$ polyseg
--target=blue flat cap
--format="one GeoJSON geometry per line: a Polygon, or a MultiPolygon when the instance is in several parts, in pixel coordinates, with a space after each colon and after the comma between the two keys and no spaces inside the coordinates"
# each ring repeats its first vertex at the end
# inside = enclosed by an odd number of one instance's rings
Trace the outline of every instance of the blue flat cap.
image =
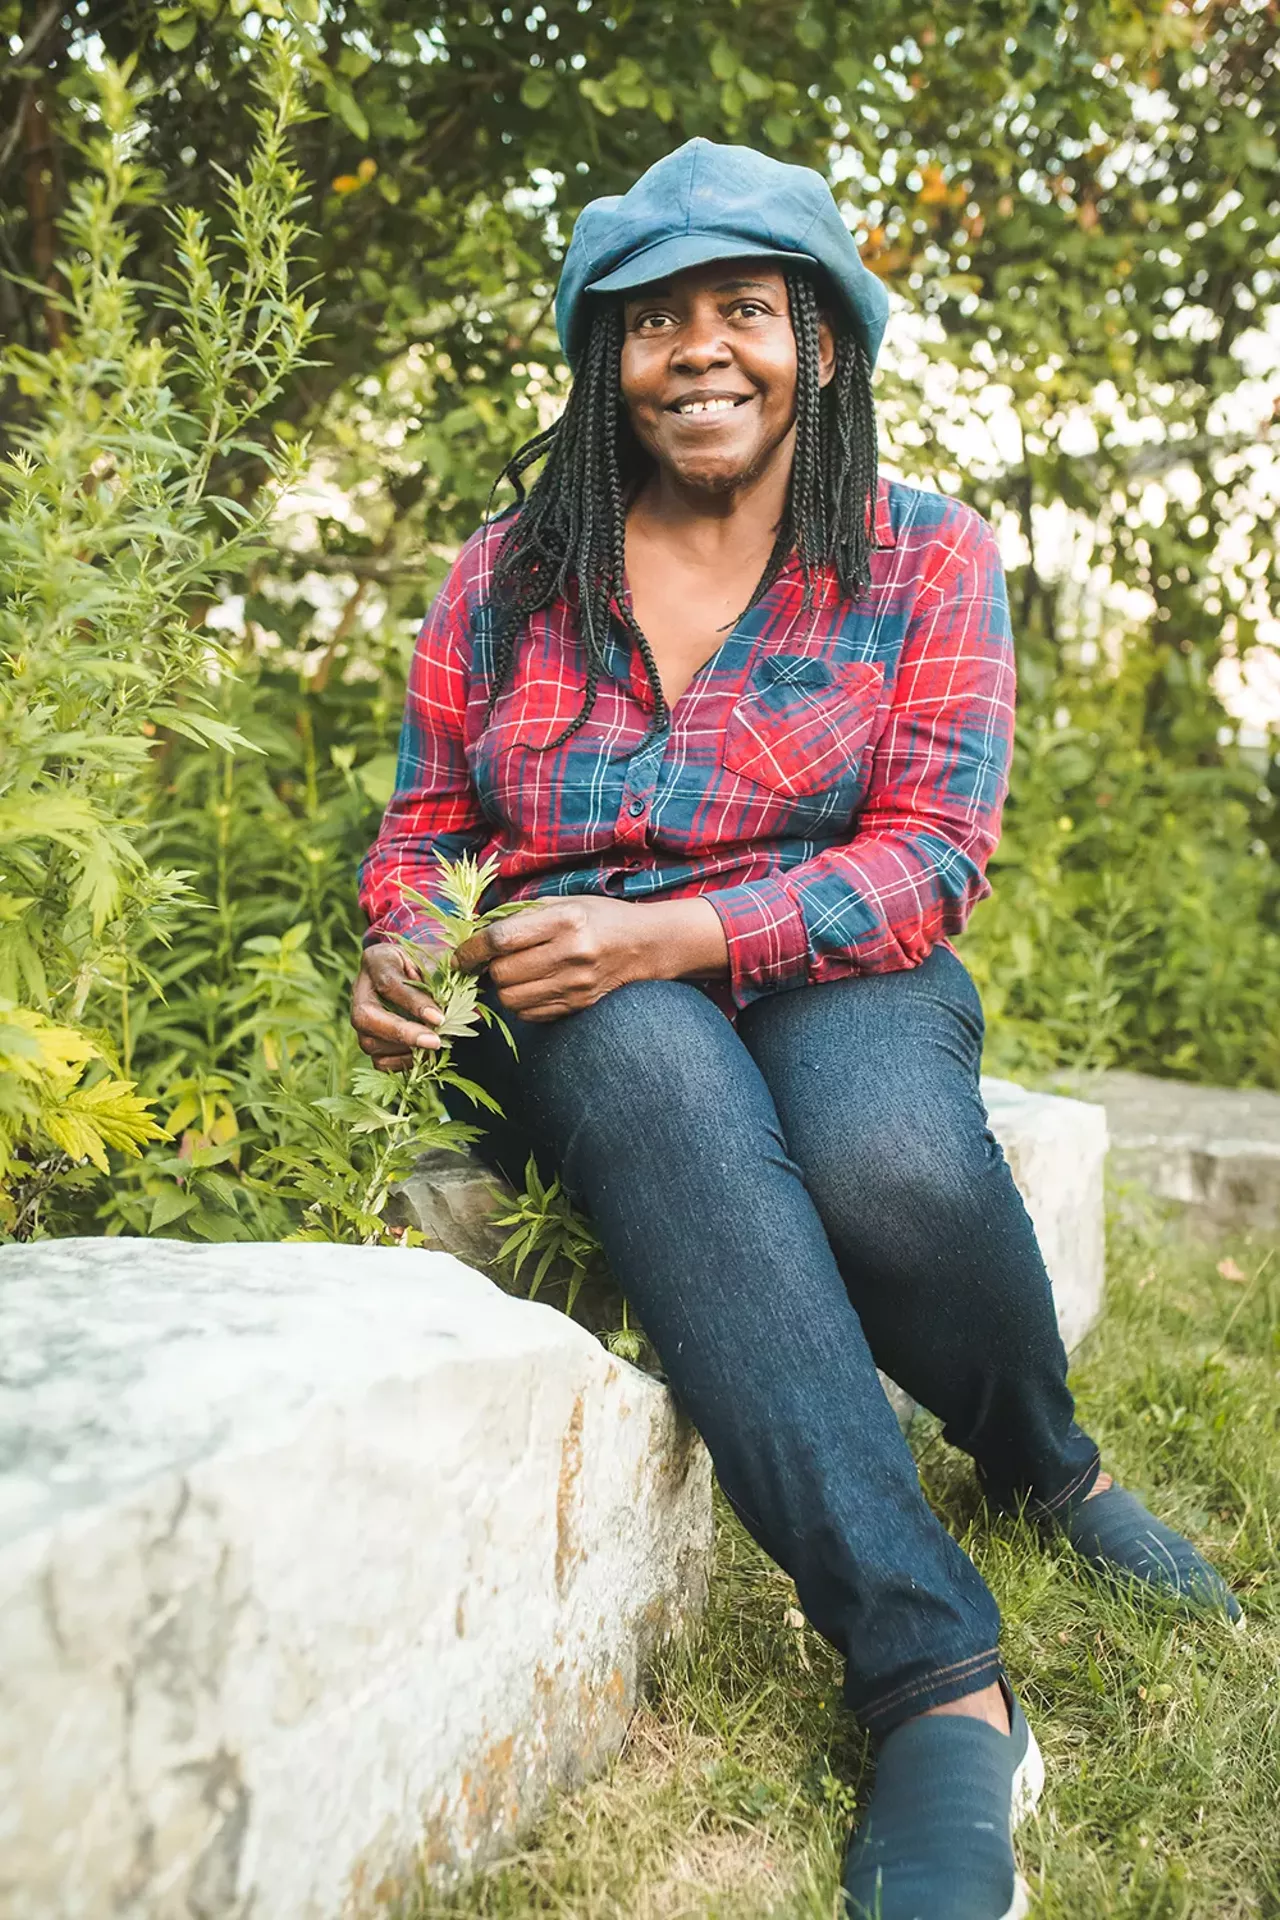
{"type": "Polygon", "coordinates": [[[589,319],[588,295],[628,291],[712,261],[749,257],[820,268],[846,307],[874,364],[889,312],[889,298],[881,281],[864,265],[825,180],[811,169],[778,161],[746,147],[721,145],[696,137],[651,166],[624,195],[599,198],[585,207],[575,226],[556,294],[556,329],[571,367],[585,346],[589,319]]]}

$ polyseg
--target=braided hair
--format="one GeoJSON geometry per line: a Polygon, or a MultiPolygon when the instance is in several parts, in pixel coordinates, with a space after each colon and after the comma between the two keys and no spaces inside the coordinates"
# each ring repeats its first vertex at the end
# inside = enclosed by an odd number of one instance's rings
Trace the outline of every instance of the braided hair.
{"type": "MultiPolygon", "coordinates": [[[[569,592],[576,596],[579,630],[586,657],[586,686],[581,710],[551,745],[560,746],[586,723],[594,707],[613,618],[618,619],[643,663],[654,701],[654,733],[664,730],[670,717],[655,657],[624,593],[626,513],[651,466],[631,427],[621,395],[622,303],[598,299],[578,374],[560,419],[520,447],[499,476],[514,488],[515,503],[498,552],[486,605],[493,652],[490,715],[511,672],[519,641],[530,616],[569,592]],[[526,493],[524,474],[540,460],[546,462],[526,493]]],[[[835,371],[825,388],[820,385],[819,304],[813,281],[800,271],[785,276],[797,352],[795,455],[787,496],[771,553],[747,608],[758,604],[795,553],[801,570],[805,609],[812,607],[816,572],[831,567],[842,595],[852,600],[869,584],[877,482],[877,442],[871,391],[871,365],[864,346],[848,322],[835,321],[835,371]]]]}

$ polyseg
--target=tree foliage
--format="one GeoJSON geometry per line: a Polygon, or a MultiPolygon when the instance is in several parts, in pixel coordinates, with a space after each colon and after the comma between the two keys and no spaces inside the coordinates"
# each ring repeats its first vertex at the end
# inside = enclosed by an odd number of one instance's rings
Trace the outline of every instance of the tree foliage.
{"type": "Polygon", "coordinates": [[[100,1150],[144,1146],[143,1159],[60,1204],[118,1230],[236,1234],[288,1231],[310,1204],[281,1169],[361,1156],[324,1102],[351,1096],[353,1062],[338,1011],[355,928],[351,870],[385,797],[412,628],[513,443],[553,414],[565,381],[550,317],[555,275],[577,210],[686,137],[741,140],[824,169],[896,309],[877,397],[891,467],[969,498],[996,522],[1009,560],[1024,693],[1017,770],[996,886],[965,951],[983,981],[1001,1065],[1036,1070],[1079,1057],[1280,1085],[1277,772],[1266,743],[1240,738],[1215,693],[1215,671],[1275,632],[1279,47],[1272,0],[943,0],[943,4],[644,0],[402,6],[391,0],[0,0],[11,62],[0,78],[0,486],[3,490],[0,747],[0,1107],[39,1184],[77,1157],[38,1117],[41,1068],[146,1100],[175,1145],[98,1135],[100,1150]]]}

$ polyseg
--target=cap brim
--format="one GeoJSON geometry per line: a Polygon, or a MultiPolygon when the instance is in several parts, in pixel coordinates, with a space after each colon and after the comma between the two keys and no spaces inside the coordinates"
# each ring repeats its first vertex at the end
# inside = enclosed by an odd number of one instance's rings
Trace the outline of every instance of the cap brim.
{"type": "Polygon", "coordinates": [[[744,238],[738,242],[722,233],[687,232],[665,238],[630,256],[607,274],[589,284],[585,291],[597,293],[623,292],[662,281],[696,266],[730,260],[774,261],[789,264],[818,265],[813,256],[799,251],[771,250],[744,238]]]}

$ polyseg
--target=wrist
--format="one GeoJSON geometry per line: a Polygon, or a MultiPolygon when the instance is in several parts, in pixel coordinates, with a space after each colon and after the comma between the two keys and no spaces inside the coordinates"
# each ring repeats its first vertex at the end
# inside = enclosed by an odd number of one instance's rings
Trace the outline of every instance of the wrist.
{"type": "Polygon", "coordinates": [[[722,924],[712,904],[702,895],[685,899],[637,904],[644,915],[645,977],[671,980],[720,977],[728,973],[728,947],[722,924]]]}

